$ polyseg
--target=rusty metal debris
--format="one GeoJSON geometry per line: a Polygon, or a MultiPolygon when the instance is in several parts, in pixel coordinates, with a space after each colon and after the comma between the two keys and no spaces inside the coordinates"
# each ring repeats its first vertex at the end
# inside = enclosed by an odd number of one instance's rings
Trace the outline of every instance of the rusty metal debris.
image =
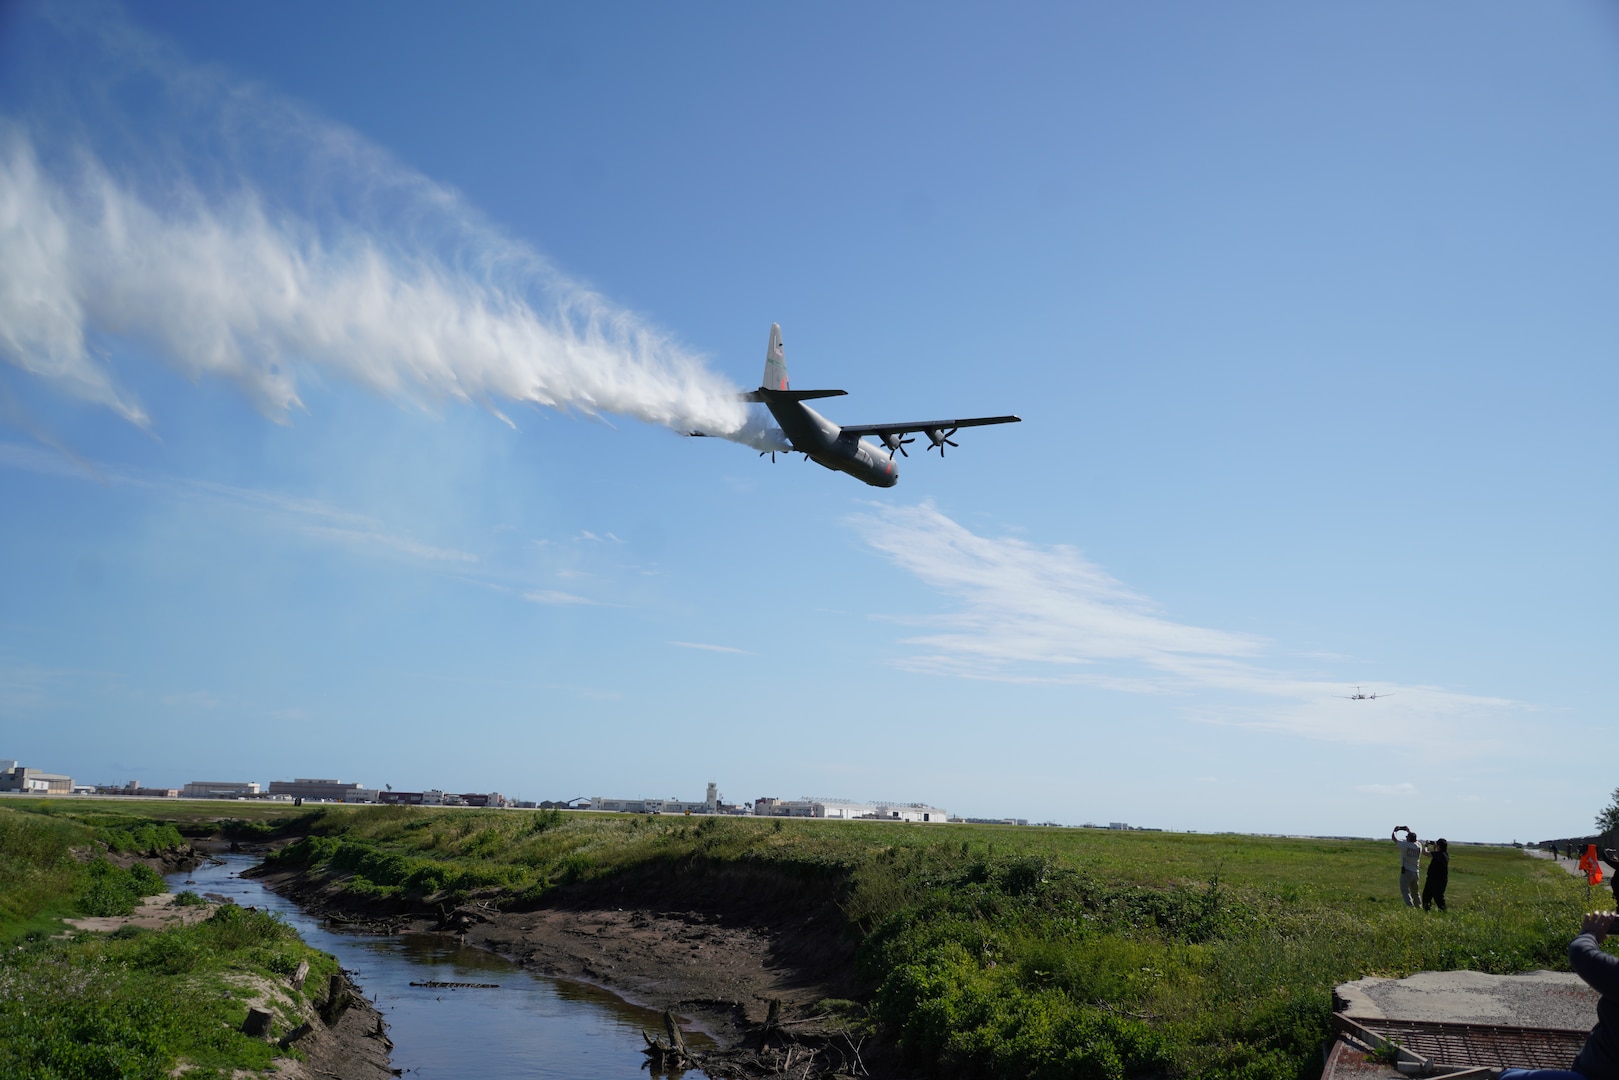
{"type": "Polygon", "coordinates": [[[1458,1080],[1492,1080],[1504,1068],[1567,1069],[1587,1039],[1586,1031],[1488,1024],[1381,1018],[1352,1019],[1340,1013],[1334,1015],[1334,1027],[1339,1034],[1327,1058],[1322,1080],[1345,1080],[1395,1076],[1448,1077],[1458,1080]]]}

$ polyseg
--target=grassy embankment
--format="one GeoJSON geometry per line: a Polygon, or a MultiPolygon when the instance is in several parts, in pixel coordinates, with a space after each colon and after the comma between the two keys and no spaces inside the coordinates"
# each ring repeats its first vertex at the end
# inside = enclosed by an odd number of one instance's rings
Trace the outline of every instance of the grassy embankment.
{"type": "Polygon", "coordinates": [[[934,1075],[1015,1078],[1136,1077],[1306,1078],[1318,1075],[1333,985],[1369,974],[1401,976],[1420,970],[1465,968],[1500,973],[1566,966],[1565,948],[1586,902],[1586,888],[1561,870],[1510,849],[1455,847],[1447,914],[1407,910],[1397,895],[1397,854],[1389,843],[978,826],[936,826],[490,811],[442,811],[400,808],[316,809],[292,826],[307,836],[284,850],[276,862],[335,876],[353,897],[381,905],[437,903],[496,892],[513,908],[535,903],[553,889],[651,880],[702,893],[704,881],[750,889],[773,879],[831,899],[859,949],[859,974],[868,992],[870,1022],[880,1023],[917,1065],[934,1075]]]}
{"type": "MultiPolygon", "coordinates": [[[[167,891],[161,877],[140,862],[122,870],[104,857],[106,851],[153,855],[183,845],[177,825],[119,808],[111,811],[63,800],[42,804],[9,800],[0,807],[0,1057],[0,1080],[86,1080],[167,1077],[180,1061],[191,1065],[187,1077],[230,1076],[234,1069],[265,1069],[275,1052],[271,1044],[239,1034],[254,978],[281,980],[305,959],[312,965],[306,993],[322,987],[336,968],[334,959],[304,946],[289,926],[267,914],[227,906],[193,927],[150,930],[127,927],[109,934],[73,933],[60,922],[64,917],[129,915],[144,897],[167,891]]],[[[297,1023],[283,1008],[278,1032],[297,1023]]]]}

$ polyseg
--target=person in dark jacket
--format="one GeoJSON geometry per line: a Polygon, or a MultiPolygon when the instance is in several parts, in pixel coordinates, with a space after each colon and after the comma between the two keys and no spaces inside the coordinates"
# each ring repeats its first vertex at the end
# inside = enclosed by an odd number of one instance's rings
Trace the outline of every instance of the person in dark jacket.
{"type": "Polygon", "coordinates": [[[1609,933],[1619,928],[1619,916],[1612,912],[1593,912],[1586,915],[1579,934],[1568,947],[1570,964],[1575,973],[1600,994],[1597,1005],[1597,1022],[1573,1063],[1572,1071],[1509,1069],[1500,1074],[1500,1080],[1619,1080],[1619,959],[1602,951],[1601,944],[1609,933]]]}
{"type": "Polygon", "coordinates": [[[1441,838],[1427,845],[1425,853],[1429,858],[1429,864],[1422,888],[1422,906],[1424,911],[1430,910],[1432,905],[1436,905],[1440,911],[1446,910],[1445,894],[1448,883],[1449,856],[1447,839],[1441,838]]]}

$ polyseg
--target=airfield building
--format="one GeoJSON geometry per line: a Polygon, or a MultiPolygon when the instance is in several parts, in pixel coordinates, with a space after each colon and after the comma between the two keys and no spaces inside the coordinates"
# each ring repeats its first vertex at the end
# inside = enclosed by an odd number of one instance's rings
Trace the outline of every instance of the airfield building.
{"type": "Polygon", "coordinates": [[[365,793],[373,797],[363,800],[390,805],[419,805],[485,807],[504,807],[511,804],[509,799],[497,792],[453,794],[434,789],[420,792],[385,790],[365,793]]]}
{"type": "Polygon", "coordinates": [[[709,781],[704,802],[689,802],[673,798],[665,799],[654,798],[622,799],[597,796],[590,800],[590,808],[595,810],[632,813],[663,814],[713,814],[721,812],[722,805],[716,783],[709,781]]]}
{"type": "Polygon", "coordinates": [[[785,800],[772,797],[759,797],[754,802],[754,812],[756,816],[815,818],[842,820],[871,819],[876,816],[877,804],[859,803],[847,800],[804,798],[793,800],[785,800]]]}
{"type": "Polygon", "coordinates": [[[136,797],[177,798],[180,794],[180,789],[168,788],[151,788],[143,786],[138,780],[131,780],[122,785],[96,785],[95,793],[105,795],[116,795],[136,797]]]}
{"type": "Polygon", "coordinates": [[[260,785],[256,782],[228,782],[194,781],[185,785],[181,790],[181,797],[205,799],[232,799],[255,798],[260,795],[260,785]]]}
{"type": "Polygon", "coordinates": [[[876,815],[879,819],[921,823],[940,823],[949,821],[946,810],[920,803],[898,804],[878,803],[876,815]]]}
{"type": "Polygon", "coordinates": [[[15,760],[0,760],[0,792],[46,795],[51,794],[71,794],[74,788],[70,776],[49,773],[22,766],[15,760]]]}
{"type": "Polygon", "coordinates": [[[298,778],[292,781],[271,781],[268,795],[337,802],[343,802],[349,792],[361,790],[361,785],[357,783],[345,783],[332,779],[298,778]]]}
{"type": "Polygon", "coordinates": [[[829,820],[882,820],[927,823],[942,823],[948,821],[948,814],[944,810],[922,804],[862,803],[845,800],[806,797],[796,800],[784,800],[772,797],[759,797],[754,802],[754,815],[759,816],[815,818],[829,820]]]}

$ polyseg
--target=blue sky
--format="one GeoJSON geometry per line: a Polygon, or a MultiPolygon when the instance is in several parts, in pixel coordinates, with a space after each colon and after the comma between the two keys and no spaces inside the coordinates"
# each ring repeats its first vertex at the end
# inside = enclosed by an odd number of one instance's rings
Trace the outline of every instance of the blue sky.
{"type": "Polygon", "coordinates": [[[178,2],[125,8],[22,3],[0,14],[0,752],[90,782],[319,777],[541,797],[698,795],[709,778],[731,799],[809,794],[932,802],[964,815],[1380,836],[1397,822],[1456,839],[1528,839],[1582,830],[1612,792],[1615,497],[1614,251],[1619,249],[1619,18],[1604,4],[843,6],[229,5],[178,2]],[[1024,424],[963,433],[947,460],[913,451],[891,491],[724,440],[680,438],[692,424],[732,431],[750,420],[726,395],[757,384],[770,323],[783,325],[794,386],[848,389],[823,411],[849,424],[1016,411],[1024,424]]]}

